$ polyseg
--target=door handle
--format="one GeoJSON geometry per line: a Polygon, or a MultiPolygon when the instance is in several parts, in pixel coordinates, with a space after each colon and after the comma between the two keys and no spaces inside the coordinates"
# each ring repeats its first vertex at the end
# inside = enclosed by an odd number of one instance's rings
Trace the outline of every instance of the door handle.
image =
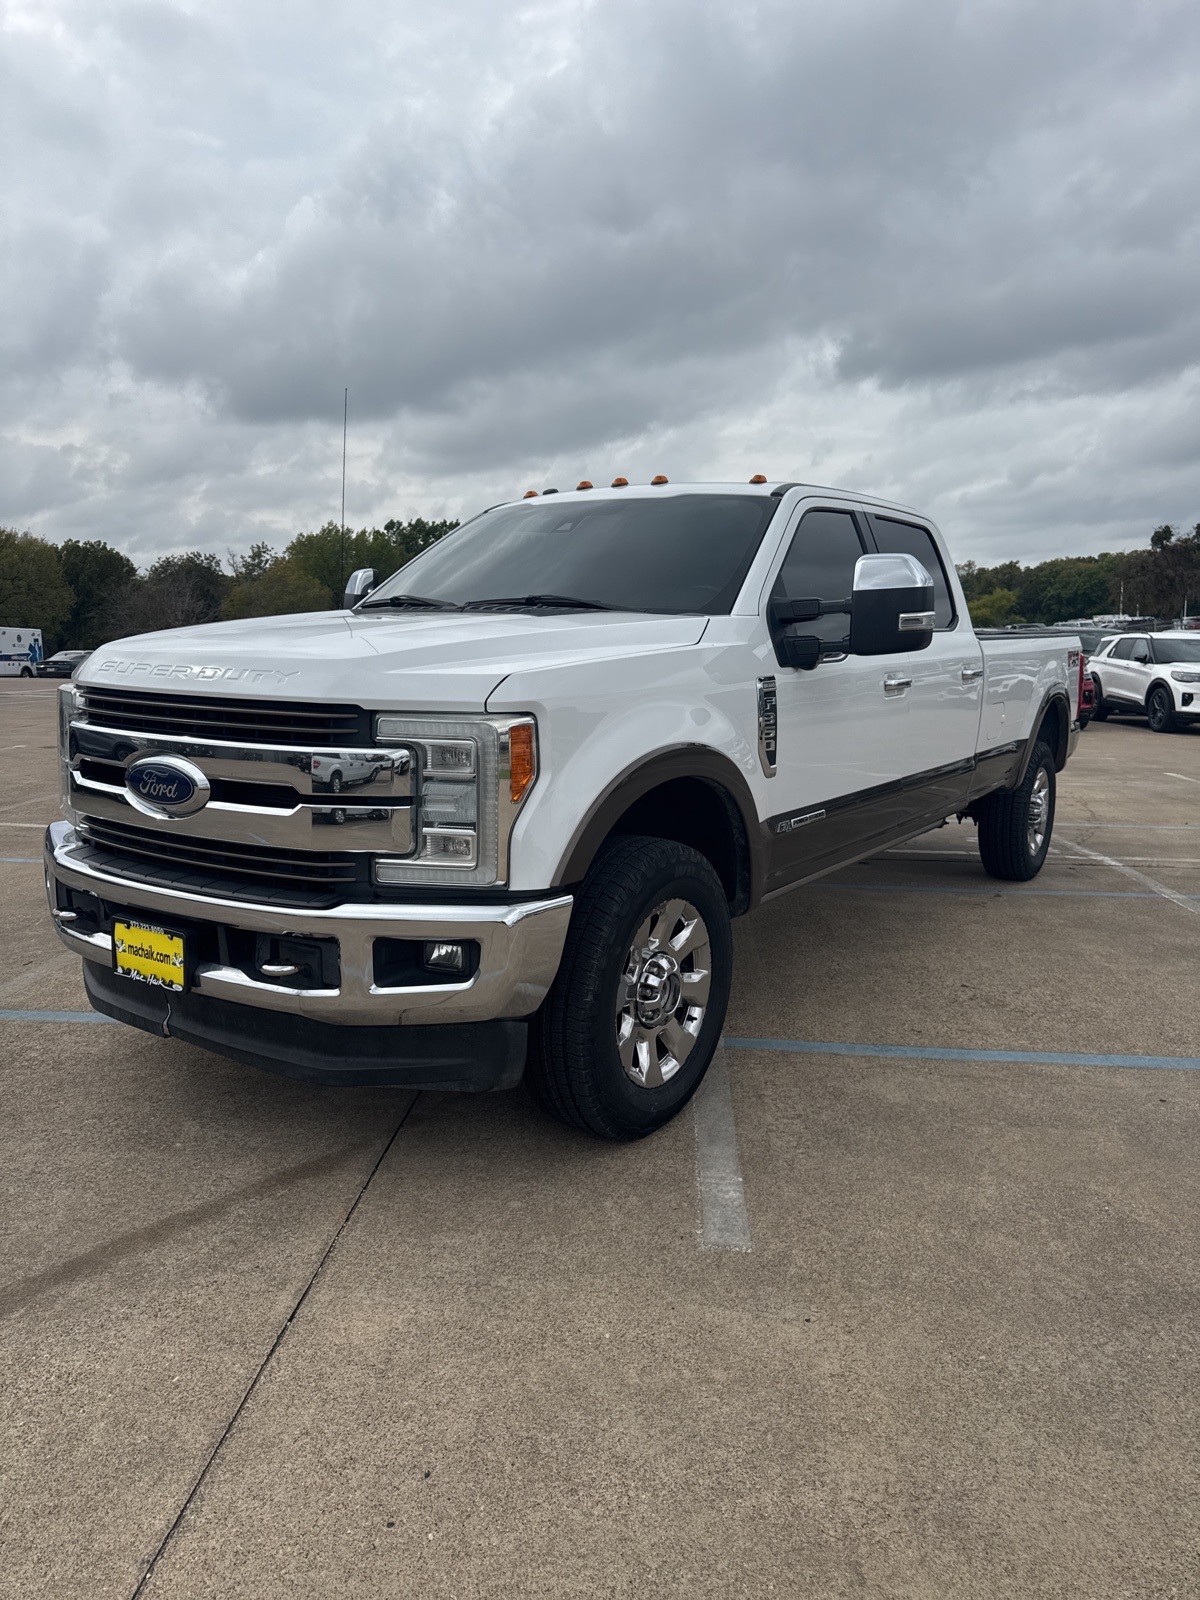
{"type": "Polygon", "coordinates": [[[964,683],[976,681],[983,677],[983,668],[979,667],[963,666],[961,670],[961,678],[964,683]]]}
{"type": "Polygon", "coordinates": [[[912,678],[889,674],[883,681],[884,694],[899,694],[912,685],[912,678]]]}

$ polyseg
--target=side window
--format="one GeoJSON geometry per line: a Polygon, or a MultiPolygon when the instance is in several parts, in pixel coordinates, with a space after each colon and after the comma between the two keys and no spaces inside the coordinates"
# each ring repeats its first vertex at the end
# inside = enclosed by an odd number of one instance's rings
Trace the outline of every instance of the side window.
{"type": "Polygon", "coordinates": [[[1131,659],[1136,662],[1143,663],[1149,663],[1151,655],[1148,641],[1144,639],[1133,640],[1131,659]]]}
{"type": "MultiPolygon", "coordinates": [[[[796,532],[772,592],[772,598],[793,600],[816,598],[825,601],[846,600],[851,596],[855,564],[865,551],[854,515],[848,511],[814,510],[805,514],[796,532]]],[[[849,614],[824,616],[803,624],[801,631],[832,643],[842,640],[849,632],[849,614]]]]}
{"type": "Polygon", "coordinates": [[[1125,638],[1118,641],[1113,647],[1110,653],[1111,659],[1127,659],[1131,656],[1134,643],[1132,639],[1125,638]]]}
{"type": "Polygon", "coordinates": [[[935,614],[935,629],[949,628],[954,619],[954,605],[948,579],[935,542],[929,531],[919,526],[889,518],[872,515],[871,521],[879,551],[886,553],[904,553],[914,556],[930,573],[934,582],[935,614]]]}

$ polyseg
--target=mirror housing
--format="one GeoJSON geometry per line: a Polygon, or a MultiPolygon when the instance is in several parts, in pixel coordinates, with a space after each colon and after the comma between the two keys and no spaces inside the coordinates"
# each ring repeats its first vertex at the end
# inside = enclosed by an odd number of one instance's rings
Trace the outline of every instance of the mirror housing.
{"type": "Polygon", "coordinates": [[[352,609],[362,599],[373,590],[376,585],[374,569],[364,568],[353,571],[346,582],[342,603],[344,609],[352,609]]]}
{"type": "Polygon", "coordinates": [[[859,557],[855,568],[850,625],[850,654],[867,656],[919,651],[932,643],[935,618],[934,583],[927,569],[913,556],[901,553],[873,553],[859,557]]]}

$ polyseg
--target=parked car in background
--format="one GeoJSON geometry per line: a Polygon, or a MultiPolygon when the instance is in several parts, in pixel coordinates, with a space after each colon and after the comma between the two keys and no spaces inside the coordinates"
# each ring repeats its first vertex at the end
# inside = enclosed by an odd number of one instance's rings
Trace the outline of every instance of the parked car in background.
{"type": "Polygon", "coordinates": [[[40,629],[25,627],[0,627],[0,676],[17,676],[23,678],[33,678],[43,658],[42,634],[40,629]]]}
{"type": "Polygon", "coordinates": [[[1200,718],[1200,639],[1191,631],[1176,630],[1157,634],[1124,634],[1107,644],[1087,665],[1095,682],[1096,706],[1092,717],[1100,722],[1118,711],[1145,715],[1153,732],[1175,732],[1200,718]]]}
{"type": "Polygon", "coordinates": [[[1087,727],[1094,713],[1096,704],[1096,694],[1095,681],[1090,671],[1085,665],[1081,678],[1080,685],[1079,708],[1078,718],[1081,730],[1087,727]]]}
{"type": "Polygon", "coordinates": [[[37,676],[45,677],[69,678],[88,656],[92,652],[80,650],[67,650],[58,652],[37,665],[37,676]]]}

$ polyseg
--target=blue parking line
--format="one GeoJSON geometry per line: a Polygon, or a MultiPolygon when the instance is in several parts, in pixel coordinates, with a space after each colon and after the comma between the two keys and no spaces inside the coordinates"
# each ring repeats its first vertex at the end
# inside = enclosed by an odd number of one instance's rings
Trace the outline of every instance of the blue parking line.
{"type": "MultiPolygon", "coordinates": [[[[729,1048],[803,1054],[913,1060],[938,1060],[975,1063],[1021,1064],[1096,1067],[1200,1070],[1200,1057],[1192,1057],[983,1050],[936,1046],[896,1046],[856,1043],[736,1037],[725,1036],[722,1043],[729,1048]]],[[[0,1021],[114,1024],[117,1020],[96,1012],[47,1011],[0,1009],[0,1021]]]]}
{"type": "Polygon", "coordinates": [[[49,1011],[0,1009],[0,1020],[12,1021],[76,1023],[112,1023],[117,1019],[95,1012],[49,1011]]]}
{"type": "MultiPolygon", "coordinates": [[[[862,883],[834,883],[818,880],[804,887],[829,891],[935,894],[978,896],[1122,898],[1157,899],[1159,895],[1146,891],[1114,891],[1050,889],[1040,888],[1006,889],[968,886],[862,883]]],[[[1200,900],[1200,895],[1189,895],[1182,898],[1200,900]]]]}
{"type": "Polygon", "coordinates": [[[966,1062],[1098,1067],[1176,1069],[1200,1069],[1200,1058],[1192,1057],[981,1050],[934,1046],[898,1046],[775,1039],[725,1037],[723,1043],[730,1048],[822,1055],[867,1057],[908,1060],[940,1060],[966,1062]]]}

